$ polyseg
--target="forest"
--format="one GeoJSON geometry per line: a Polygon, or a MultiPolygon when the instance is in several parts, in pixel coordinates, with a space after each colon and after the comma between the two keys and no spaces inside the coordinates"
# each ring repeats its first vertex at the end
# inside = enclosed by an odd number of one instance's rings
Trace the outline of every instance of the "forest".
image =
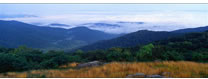
{"type": "Polygon", "coordinates": [[[208,31],[204,32],[196,33],[191,33],[181,36],[153,42],[148,44],[135,46],[136,47],[122,48],[115,47],[105,50],[101,50],[85,51],[79,50],[72,52],[68,52],[52,50],[48,51],[47,52],[36,49],[30,48],[25,47],[27,46],[21,46],[17,48],[7,48],[1,47],[0,50],[0,73],[12,71],[21,71],[39,69],[53,69],[65,64],[75,62],[83,62],[96,61],[94,60],[105,62],[139,62],[160,61],[188,61],[201,62],[203,63],[208,62],[208,38],[208,31]]]}

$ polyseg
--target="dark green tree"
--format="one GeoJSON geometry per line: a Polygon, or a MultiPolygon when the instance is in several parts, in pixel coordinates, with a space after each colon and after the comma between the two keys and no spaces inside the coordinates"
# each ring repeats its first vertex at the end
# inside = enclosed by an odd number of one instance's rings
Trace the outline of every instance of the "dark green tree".
{"type": "Polygon", "coordinates": [[[152,44],[147,44],[149,45],[145,45],[142,47],[140,49],[137,53],[136,58],[137,56],[138,61],[141,61],[152,60],[152,50],[154,47],[154,45],[152,44]]]}

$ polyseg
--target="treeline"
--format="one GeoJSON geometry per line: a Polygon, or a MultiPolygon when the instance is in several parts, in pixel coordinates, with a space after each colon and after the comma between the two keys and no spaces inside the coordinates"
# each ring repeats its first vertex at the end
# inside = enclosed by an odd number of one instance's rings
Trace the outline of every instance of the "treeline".
{"type": "Polygon", "coordinates": [[[61,51],[53,51],[43,52],[39,50],[29,48],[22,46],[18,48],[0,48],[0,72],[16,71],[20,71],[34,69],[42,69],[57,68],[61,65],[72,62],[85,62],[97,60],[106,62],[119,61],[126,61],[130,62],[135,61],[156,61],[154,60],[162,61],[166,60],[177,61],[183,60],[187,61],[208,62],[208,32],[204,32],[200,33],[194,33],[183,36],[177,38],[173,38],[166,40],[157,41],[146,45],[133,47],[129,48],[111,48],[107,50],[97,50],[85,52],[78,50],[76,52],[72,52],[68,53],[61,51]]]}
{"type": "Polygon", "coordinates": [[[13,49],[5,48],[0,48],[0,72],[16,71],[20,71],[34,69],[43,69],[54,68],[58,67],[58,66],[63,64],[68,63],[68,59],[70,59],[64,52],[58,51],[49,51],[45,53],[42,52],[42,51],[29,48],[27,48],[23,46],[21,46],[21,47],[13,49]]]}
{"type": "Polygon", "coordinates": [[[204,62],[208,62],[208,31],[204,32],[198,33],[191,33],[184,35],[172,38],[170,38],[166,40],[162,40],[154,42],[151,43],[146,45],[133,47],[127,48],[111,48],[107,50],[102,50],[90,51],[86,53],[80,54],[82,58],[83,58],[90,61],[95,60],[105,61],[109,62],[114,61],[149,61],[162,60],[160,61],[169,60],[177,61],[181,60],[190,61],[204,62]]]}

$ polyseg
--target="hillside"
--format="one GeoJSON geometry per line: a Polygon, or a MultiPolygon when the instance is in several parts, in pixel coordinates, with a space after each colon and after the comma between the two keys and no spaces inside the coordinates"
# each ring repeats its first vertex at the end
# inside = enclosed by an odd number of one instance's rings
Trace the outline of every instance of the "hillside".
{"type": "Polygon", "coordinates": [[[134,47],[134,46],[146,44],[151,42],[159,40],[166,39],[170,37],[173,37],[181,34],[168,32],[162,31],[157,31],[159,32],[155,31],[141,30],[139,31],[128,34],[125,35],[120,37],[109,40],[100,41],[93,44],[88,45],[81,48],[80,49],[85,51],[92,50],[101,49],[105,49],[115,47],[134,47]]]}
{"type": "Polygon", "coordinates": [[[95,43],[79,48],[80,49],[84,51],[93,50],[101,49],[105,49],[115,47],[133,47],[135,46],[147,44],[155,41],[169,39],[167,38],[172,38],[178,36],[183,35],[187,33],[198,32],[203,32],[207,30],[208,30],[208,28],[206,25],[205,27],[191,28],[177,30],[169,32],[163,31],[155,31],[141,30],[136,32],[130,33],[120,37],[108,40],[99,41],[95,43]]]}
{"type": "MultiPolygon", "coordinates": [[[[72,63],[74,62],[81,63],[93,61],[98,61],[110,63],[111,62],[150,62],[154,61],[158,62],[167,61],[191,61],[203,63],[207,63],[208,57],[207,49],[208,47],[207,42],[208,44],[208,31],[204,32],[196,33],[191,33],[163,40],[153,42],[143,45],[133,47],[123,48],[114,47],[106,50],[99,50],[84,52],[80,50],[74,52],[66,53],[62,52],[64,51],[49,51],[45,52],[25,47],[13,48],[0,48],[0,73],[10,72],[15,71],[25,71],[29,70],[46,69],[58,68],[63,65],[65,65],[68,63],[72,63]]],[[[174,76],[177,77],[194,77],[192,76],[199,77],[206,77],[207,73],[208,72],[201,71],[201,70],[196,72],[195,69],[190,71],[192,73],[187,73],[187,75],[183,76],[174,76]],[[199,75],[193,75],[193,73],[197,74],[199,75]],[[201,72],[203,73],[198,73],[201,72]]],[[[184,71],[179,69],[185,67],[183,66],[187,66],[188,67],[185,68],[191,68],[193,69],[193,63],[192,66],[188,66],[191,63],[187,64],[184,63],[182,67],[178,68],[176,68],[176,72],[172,71],[174,70],[167,71],[175,73],[180,71],[184,71]]],[[[167,67],[162,65],[158,67],[162,67],[167,68],[167,67]]],[[[202,66],[196,68],[201,68],[205,65],[199,64],[202,65],[202,66]]],[[[205,66],[202,70],[205,70],[206,70],[205,66]]],[[[80,74],[84,71],[79,71],[80,74]]],[[[147,75],[148,73],[143,72],[147,75]]],[[[75,74],[73,77],[76,76],[75,74]]],[[[118,67],[120,66],[115,66],[118,67]]],[[[113,76],[108,76],[111,77],[113,76]]]]}
{"type": "Polygon", "coordinates": [[[99,31],[89,29],[85,27],[77,27],[70,29],[53,28],[49,27],[42,27],[28,24],[16,21],[5,21],[1,20],[0,23],[0,46],[12,48],[17,47],[23,45],[34,48],[49,49],[70,49],[93,43],[99,40],[104,40],[113,38],[118,36],[119,35],[110,34],[99,31]]]}
{"type": "Polygon", "coordinates": [[[204,27],[191,28],[181,29],[173,31],[172,32],[180,33],[184,33],[197,32],[203,32],[208,30],[208,26],[202,26],[204,27]]]}
{"type": "Polygon", "coordinates": [[[162,40],[155,41],[144,45],[139,45],[132,47],[121,47],[123,48],[118,47],[114,47],[104,50],[94,50],[86,52],[82,52],[84,53],[80,56],[90,61],[96,60],[105,61],[145,61],[164,60],[175,60],[173,61],[183,60],[194,61],[207,62],[208,58],[208,52],[207,54],[208,48],[207,42],[208,44],[208,31],[204,32],[196,33],[190,33],[183,35],[166,39],[162,40]]]}

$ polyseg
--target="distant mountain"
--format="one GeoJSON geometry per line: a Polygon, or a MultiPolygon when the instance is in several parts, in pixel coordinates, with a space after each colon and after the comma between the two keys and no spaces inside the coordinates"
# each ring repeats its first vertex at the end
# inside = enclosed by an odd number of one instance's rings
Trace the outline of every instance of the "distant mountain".
{"type": "Polygon", "coordinates": [[[23,45],[34,48],[49,49],[71,49],[79,47],[85,45],[93,43],[99,40],[105,40],[113,38],[118,36],[119,35],[110,34],[99,31],[89,29],[85,27],[77,27],[70,29],[55,28],[47,27],[42,27],[28,24],[16,21],[6,21],[0,20],[0,46],[9,47],[14,48],[12,47],[17,47],[21,45],[23,45]]]}
{"type": "Polygon", "coordinates": [[[79,24],[82,26],[88,27],[88,28],[101,31],[108,33],[119,34],[125,34],[137,31],[138,30],[145,30],[150,27],[148,26],[150,25],[145,24],[147,23],[141,22],[137,22],[121,21],[102,21],[98,22],[94,22],[90,23],[79,24]]]}
{"type": "Polygon", "coordinates": [[[69,29],[68,33],[72,33],[71,36],[75,36],[76,38],[73,39],[78,40],[84,40],[90,43],[92,43],[99,40],[105,40],[113,38],[120,36],[119,34],[110,34],[95,30],[92,30],[86,27],[80,26],[75,28],[69,29]]]}
{"type": "Polygon", "coordinates": [[[204,26],[206,27],[191,28],[178,30],[169,32],[163,31],[155,31],[141,30],[136,32],[130,33],[120,37],[109,40],[100,41],[93,44],[92,44],[85,46],[84,46],[79,49],[86,51],[90,50],[105,49],[115,47],[132,47],[145,44],[156,41],[161,40],[163,40],[178,36],[183,35],[186,33],[199,32],[203,32],[208,30],[208,26],[204,26]]]}
{"type": "Polygon", "coordinates": [[[121,27],[126,24],[136,24],[137,25],[144,24],[144,22],[129,22],[123,21],[119,21],[117,22],[101,22],[93,23],[89,23],[82,24],[80,25],[90,27],[94,28],[92,27],[97,28],[117,28],[121,27]]]}
{"type": "Polygon", "coordinates": [[[190,28],[182,29],[173,31],[171,32],[180,33],[184,33],[197,32],[203,32],[208,30],[208,26],[204,26],[204,27],[190,28]]]}
{"type": "Polygon", "coordinates": [[[93,28],[115,28],[122,27],[120,25],[113,23],[105,23],[99,22],[97,23],[86,23],[81,25],[84,26],[85,26],[93,28]]]}
{"type": "Polygon", "coordinates": [[[157,31],[159,32],[155,31],[142,30],[128,34],[125,35],[120,37],[109,40],[100,41],[93,44],[82,47],[80,49],[85,51],[92,50],[101,49],[105,49],[115,47],[131,47],[135,46],[149,43],[155,41],[170,38],[168,37],[172,37],[180,35],[181,34],[168,32],[162,31],[157,31]]]}
{"type": "Polygon", "coordinates": [[[120,21],[116,23],[127,24],[144,24],[144,22],[130,22],[120,21]]]}
{"type": "Polygon", "coordinates": [[[49,26],[63,26],[70,27],[70,25],[63,24],[55,23],[51,23],[53,24],[49,24],[49,26]]]}

